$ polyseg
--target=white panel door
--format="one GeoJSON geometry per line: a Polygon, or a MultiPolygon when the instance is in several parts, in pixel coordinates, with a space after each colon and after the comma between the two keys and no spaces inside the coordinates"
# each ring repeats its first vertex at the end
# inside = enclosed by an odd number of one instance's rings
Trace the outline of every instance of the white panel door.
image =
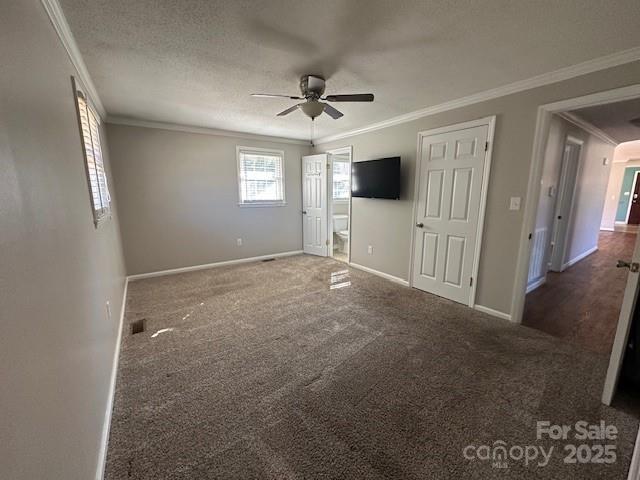
{"type": "Polygon", "coordinates": [[[328,249],[327,244],[328,239],[327,232],[328,211],[327,194],[327,164],[328,160],[326,154],[319,154],[302,157],[303,207],[303,247],[304,253],[322,256],[327,256],[328,249]]]}
{"type": "Polygon", "coordinates": [[[489,131],[488,124],[471,128],[459,129],[422,137],[419,162],[418,199],[416,206],[416,218],[413,259],[413,286],[460,303],[469,304],[481,197],[481,190],[486,154],[485,148],[489,131]]]}

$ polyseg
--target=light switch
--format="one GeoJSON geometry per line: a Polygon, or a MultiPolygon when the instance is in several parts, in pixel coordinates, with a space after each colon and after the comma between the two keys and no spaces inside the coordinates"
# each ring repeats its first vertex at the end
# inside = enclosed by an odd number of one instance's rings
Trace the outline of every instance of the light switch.
{"type": "Polygon", "coordinates": [[[510,204],[509,209],[512,210],[516,210],[514,211],[520,210],[521,197],[511,197],[510,200],[510,204]]]}

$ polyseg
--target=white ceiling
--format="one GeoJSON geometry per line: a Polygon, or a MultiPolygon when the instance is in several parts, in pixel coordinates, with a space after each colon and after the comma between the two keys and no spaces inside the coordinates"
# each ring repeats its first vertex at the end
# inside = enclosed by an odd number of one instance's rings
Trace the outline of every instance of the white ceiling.
{"type": "Polygon", "coordinates": [[[263,1],[231,0],[59,0],[105,108],[110,115],[295,138],[309,138],[311,121],[298,111],[284,118],[274,116],[293,103],[289,100],[250,98],[251,92],[298,94],[298,76],[309,72],[327,77],[327,93],[375,93],[374,104],[334,104],[346,114],[337,122],[324,115],[316,120],[315,138],[341,132],[399,115],[640,45],[640,2],[636,0],[497,0],[474,2],[443,0],[344,0],[340,1],[282,0],[263,1]]]}
{"type": "Polygon", "coordinates": [[[635,141],[627,142],[619,144],[615,149],[613,162],[616,163],[634,161],[640,161],[640,139],[635,141]]]}
{"type": "Polygon", "coordinates": [[[619,142],[627,142],[640,140],[640,127],[630,123],[629,120],[640,118],[640,98],[626,101],[591,107],[576,110],[572,112],[593,125],[597,127],[619,142]]]}

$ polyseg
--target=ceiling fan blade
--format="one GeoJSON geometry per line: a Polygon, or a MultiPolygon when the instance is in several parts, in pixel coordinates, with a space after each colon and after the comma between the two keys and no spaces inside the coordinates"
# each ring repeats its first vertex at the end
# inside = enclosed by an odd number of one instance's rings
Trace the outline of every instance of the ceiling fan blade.
{"type": "Polygon", "coordinates": [[[324,112],[326,113],[334,119],[338,119],[343,116],[343,113],[339,111],[332,106],[328,104],[323,104],[325,105],[324,112]]]}
{"type": "Polygon", "coordinates": [[[301,100],[304,98],[297,96],[282,95],[274,94],[251,94],[251,96],[261,98],[285,98],[297,100],[301,100]]]}
{"type": "Polygon", "coordinates": [[[324,99],[331,102],[370,102],[374,101],[374,94],[348,94],[346,95],[327,95],[324,99]]]}
{"type": "Polygon", "coordinates": [[[277,114],[277,116],[284,116],[289,114],[290,113],[291,113],[299,108],[301,104],[297,104],[277,114]]]}

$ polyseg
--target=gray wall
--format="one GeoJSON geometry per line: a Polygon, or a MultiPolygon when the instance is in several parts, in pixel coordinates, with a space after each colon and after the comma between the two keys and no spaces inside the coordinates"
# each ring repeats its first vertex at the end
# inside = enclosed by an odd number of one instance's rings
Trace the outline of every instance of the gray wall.
{"type": "Polygon", "coordinates": [[[56,479],[91,479],[95,477],[124,285],[124,269],[116,216],[98,228],[94,228],[70,78],[75,72],[39,0],[3,2],[0,18],[0,194],[0,478],[13,480],[56,479]],[[106,319],[105,301],[111,304],[112,318],[106,319]]]}
{"type": "Polygon", "coordinates": [[[400,201],[363,199],[354,198],[352,204],[352,261],[371,268],[405,279],[409,276],[410,241],[413,230],[412,214],[417,132],[492,115],[497,115],[496,129],[478,282],[477,303],[505,313],[510,313],[524,208],[517,212],[508,210],[510,196],[521,196],[525,200],[538,105],[637,83],[640,76],[640,61],[450,111],[437,114],[399,125],[316,146],[317,152],[353,145],[354,161],[397,155],[402,157],[403,193],[400,201]],[[367,245],[374,246],[373,255],[367,255],[367,245]]]}
{"type": "Polygon", "coordinates": [[[116,192],[119,202],[123,243],[128,274],[144,273],[302,249],[301,222],[301,157],[309,152],[309,146],[150,128],[108,124],[108,132],[116,192]],[[238,207],[238,188],[236,145],[285,150],[286,207],[238,207]],[[236,238],[243,238],[243,245],[238,247],[236,238]]]}
{"type": "MultiPolygon", "coordinates": [[[[542,275],[531,279],[531,284],[541,278],[547,270],[546,266],[550,260],[551,244],[560,174],[566,139],[569,135],[584,142],[578,163],[573,209],[567,235],[567,248],[564,263],[569,262],[597,246],[603,209],[614,149],[614,145],[607,143],[554,114],[551,121],[541,180],[541,190],[537,212],[535,229],[547,228],[547,246],[542,261],[542,275]],[[550,187],[554,187],[555,194],[551,196],[547,195],[550,187]],[[603,165],[603,157],[608,157],[608,165],[603,165]]],[[[535,267],[530,263],[530,269],[535,267]]],[[[532,251],[532,257],[536,254],[532,251]]]]}

